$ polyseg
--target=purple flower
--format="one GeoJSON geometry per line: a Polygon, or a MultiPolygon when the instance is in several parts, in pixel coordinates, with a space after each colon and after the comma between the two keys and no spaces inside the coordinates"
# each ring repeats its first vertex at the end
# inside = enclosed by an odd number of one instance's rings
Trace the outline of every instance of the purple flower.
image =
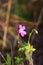
{"type": "Polygon", "coordinates": [[[19,32],[23,38],[25,36],[26,34],[25,28],[26,30],[25,26],[19,25],[19,32]]]}

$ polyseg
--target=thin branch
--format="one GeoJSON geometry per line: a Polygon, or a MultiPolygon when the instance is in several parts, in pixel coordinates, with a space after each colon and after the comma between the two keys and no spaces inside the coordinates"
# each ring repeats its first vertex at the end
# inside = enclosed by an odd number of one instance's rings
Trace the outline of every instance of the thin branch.
{"type": "Polygon", "coordinates": [[[8,9],[7,13],[5,26],[4,31],[3,41],[2,45],[4,46],[2,47],[6,46],[6,42],[7,32],[8,28],[7,30],[8,27],[10,15],[11,8],[12,2],[12,0],[9,0],[8,5],[8,9]]]}
{"type": "Polygon", "coordinates": [[[0,56],[3,58],[6,63],[7,63],[4,57],[0,51],[0,56]]]}

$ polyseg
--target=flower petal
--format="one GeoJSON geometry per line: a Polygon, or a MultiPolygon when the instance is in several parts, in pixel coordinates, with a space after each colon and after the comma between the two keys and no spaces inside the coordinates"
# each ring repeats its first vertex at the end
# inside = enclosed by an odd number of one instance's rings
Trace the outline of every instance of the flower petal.
{"type": "Polygon", "coordinates": [[[24,37],[24,33],[21,33],[21,36],[24,37]]]}
{"type": "Polygon", "coordinates": [[[19,32],[23,38],[25,36],[26,34],[25,28],[26,30],[25,26],[19,25],[19,32]]]}
{"type": "Polygon", "coordinates": [[[19,30],[19,33],[21,33],[21,30],[19,30]]]}
{"type": "Polygon", "coordinates": [[[22,29],[22,25],[20,23],[19,28],[22,29]]]}
{"type": "Polygon", "coordinates": [[[19,33],[22,33],[23,31],[23,29],[19,29],[19,33]]]}
{"type": "Polygon", "coordinates": [[[24,34],[25,36],[26,34],[25,30],[24,32],[23,30],[24,34]]]}
{"type": "Polygon", "coordinates": [[[23,30],[27,29],[24,27],[26,26],[21,27],[23,28],[23,30]]]}

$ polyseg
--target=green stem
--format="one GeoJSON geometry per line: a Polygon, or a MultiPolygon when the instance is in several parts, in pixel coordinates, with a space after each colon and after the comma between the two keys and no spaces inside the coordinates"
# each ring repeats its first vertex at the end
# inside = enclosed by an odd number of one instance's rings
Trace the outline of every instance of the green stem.
{"type": "Polygon", "coordinates": [[[32,55],[29,60],[29,65],[33,65],[33,62],[32,55]]]}
{"type": "Polygon", "coordinates": [[[29,33],[28,44],[30,41],[31,37],[34,31],[37,35],[38,33],[39,32],[35,29],[34,28],[30,34],[29,33]]]}

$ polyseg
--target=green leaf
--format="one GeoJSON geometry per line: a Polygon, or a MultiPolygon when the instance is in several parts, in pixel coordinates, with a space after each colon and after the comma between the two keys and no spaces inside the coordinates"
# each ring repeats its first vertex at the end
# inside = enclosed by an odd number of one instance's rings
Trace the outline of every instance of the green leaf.
{"type": "Polygon", "coordinates": [[[8,53],[7,56],[7,65],[11,65],[11,57],[8,53]]]}
{"type": "Polygon", "coordinates": [[[20,45],[23,47],[27,46],[27,43],[24,43],[20,45]]]}
{"type": "Polygon", "coordinates": [[[15,61],[16,59],[15,63],[18,64],[23,62],[25,60],[23,58],[19,57],[15,57],[15,61]]]}
{"type": "Polygon", "coordinates": [[[36,49],[34,48],[30,49],[34,52],[36,49]]]}
{"type": "Polygon", "coordinates": [[[19,48],[18,52],[19,51],[24,51],[26,49],[24,48],[19,48]]]}

